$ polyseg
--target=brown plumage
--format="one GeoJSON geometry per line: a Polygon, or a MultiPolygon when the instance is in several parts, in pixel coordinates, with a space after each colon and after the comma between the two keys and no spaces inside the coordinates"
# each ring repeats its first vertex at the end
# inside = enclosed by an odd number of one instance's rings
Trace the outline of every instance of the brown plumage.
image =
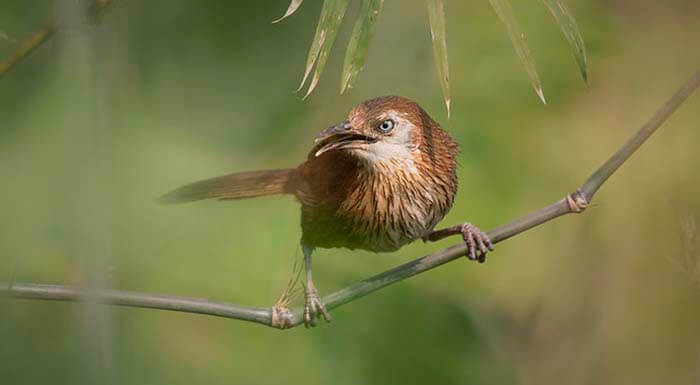
{"type": "Polygon", "coordinates": [[[277,194],[294,194],[301,204],[302,246],[304,250],[307,274],[305,320],[307,325],[313,325],[318,314],[330,319],[319,298],[311,277],[311,253],[315,247],[328,248],[341,247],[379,252],[393,251],[417,239],[436,240],[461,232],[469,247],[469,256],[482,262],[491,244],[485,234],[469,223],[437,231],[432,230],[451,208],[457,190],[456,161],[459,150],[453,139],[416,103],[398,96],[388,96],[365,101],[351,111],[347,121],[328,128],[320,133],[306,161],[297,168],[289,169],[236,173],[205,180],[184,186],[165,195],[162,199],[167,202],[184,202],[210,198],[237,199],[277,194]]]}

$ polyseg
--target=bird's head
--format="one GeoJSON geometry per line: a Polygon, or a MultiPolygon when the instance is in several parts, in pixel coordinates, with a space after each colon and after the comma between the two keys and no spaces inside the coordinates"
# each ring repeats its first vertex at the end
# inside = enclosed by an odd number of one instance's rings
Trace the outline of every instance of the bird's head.
{"type": "Polygon", "coordinates": [[[368,100],[358,105],[349,113],[348,120],[323,130],[316,138],[316,143],[311,155],[317,157],[329,151],[342,151],[347,152],[369,165],[386,164],[404,165],[419,159],[424,155],[434,155],[435,150],[444,148],[450,152],[449,157],[453,158],[457,151],[456,144],[418,104],[406,98],[395,96],[387,96],[368,100]]]}

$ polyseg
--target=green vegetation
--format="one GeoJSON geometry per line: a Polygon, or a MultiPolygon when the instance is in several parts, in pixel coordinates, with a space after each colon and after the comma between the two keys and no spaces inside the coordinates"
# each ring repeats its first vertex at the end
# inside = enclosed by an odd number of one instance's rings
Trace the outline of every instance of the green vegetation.
{"type": "MultiPolygon", "coordinates": [[[[384,1],[361,77],[341,96],[335,81],[322,81],[306,100],[295,94],[322,4],[308,1],[292,17],[271,25],[289,2],[176,1],[115,3],[96,26],[65,30],[0,79],[0,218],[0,281],[58,283],[202,297],[248,305],[270,306],[284,289],[299,253],[299,206],[288,197],[161,207],[153,199],[183,183],[227,172],[289,166],[303,160],[317,132],[340,119],[357,102],[376,95],[399,94],[419,101],[462,145],[459,195],[444,225],[468,220],[488,230],[565,195],[640,126],[698,65],[699,5],[695,0],[669,2],[568,2],[588,47],[588,88],[581,81],[567,41],[547,8],[534,1],[510,3],[536,60],[548,103],[545,107],[534,97],[502,24],[487,1],[445,1],[451,76],[452,116],[448,121],[436,80],[425,1],[384,1]]],[[[699,150],[700,98],[695,94],[596,196],[596,204],[580,216],[567,216],[500,244],[485,265],[457,262],[404,282],[333,311],[333,322],[310,331],[300,328],[282,332],[246,323],[194,315],[90,305],[0,299],[0,377],[3,384],[143,383],[148,384],[373,384],[408,383],[473,384],[690,383],[697,378],[698,336],[697,224],[700,220],[699,150]]],[[[313,261],[316,284],[325,293],[458,241],[454,239],[435,244],[416,243],[390,255],[322,249],[313,261]]],[[[0,5],[0,31],[19,41],[40,26],[60,3],[11,0],[0,5]]],[[[342,79],[344,45],[352,39],[353,23],[344,23],[337,34],[337,51],[328,56],[326,79],[342,79]]],[[[355,0],[345,12],[356,21],[363,3],[355,0]]],[[[0,38],[0,58],[17,44],[0,38]]]]}

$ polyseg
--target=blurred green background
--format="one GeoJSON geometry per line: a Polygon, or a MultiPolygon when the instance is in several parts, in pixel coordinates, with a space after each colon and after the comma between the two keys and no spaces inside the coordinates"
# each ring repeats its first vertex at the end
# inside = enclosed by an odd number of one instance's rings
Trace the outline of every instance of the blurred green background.
{"type": "MultiPolygon", "coordinates": [[[[68,27],[0,80],[0,281],[55,283],[201,297],[255,306],[271,306],[283,289],[299,256],[299,207],[290,196],[233,202],[203,202],[179,206],[159,206],[153,198],[183,183],[228,172],[293,166],[303,161],[317,131],[340,120],[358,102],[377,95],[398,94],[417,100],[462,146],[459,195],[444,225],[468,220],[488,230],[554,201],[573,190],[659,107],[700,64],[700,3],[696,0],[569,1],[587,43],[591,86],[582,83],[569,47],[547,9],[537,0],[512,2],[537,63],[549,105],[539,104],[501,23],[487,1],[446,1],[453,112],[448,121],[434,69],[424,1],[386,0],[368,61],[352,93],[337,95],[342,58],[358,3],[352,5],[319,87],[306,101],[292,92],[299,84],[321,2],[307,0],[295,15],[279,24],[269,24],[286,10],[287,0],[248,2],[178,0],[145,2],[117,1],[97,25],[68,27]]],[[[279,331],[239,321],[179,313],[81,304],[0,299],[0,383],[7,384],[232,384],[377,384],[400,383],[461,384],[700,384],[700,242],[697,235],[700,218],[700,96],[695,94],[605,186],[585,215],[563,217],[500,244],[484,266],[460,260],[332,311],[334,321],[311,330],[279,331]]],[[[454,238],[435,244],[414,243],[391,255],[323,249],[315,255],[315,282],[323,294],[458,241],[454,238]]],[[[0,31],[19,41],[52,14],[70,15],[77,1],[33,2],[6,0],[0,5],[0,31]]],[[[0,39],[0,58],[14,50],[14,42],[0,39]]]]}

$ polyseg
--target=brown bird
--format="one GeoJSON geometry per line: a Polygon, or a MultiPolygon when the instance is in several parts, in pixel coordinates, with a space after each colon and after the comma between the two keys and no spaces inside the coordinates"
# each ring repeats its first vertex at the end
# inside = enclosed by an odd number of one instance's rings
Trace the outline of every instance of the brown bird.
{"type": "Polygon", "coordinates": [[[314,249],[342,247],[380,252],[394,251],[415,240],[435,241],[451,235],[461,234],[468,247],[468,259],[484,262],[486,254],[493,246],[487,235],[473,225],[466,223],[435,231],[435,227],[451,208],[457,189],[456,160],[459,150],[456,143],[419,105],[403,97],[389,96],[368,100],[358,105],[349,113],[348,120],[321,131],[306,161],[296,168],[235,173],[189,184],[164,195],[165,202],[184,202],[213,198],[228,200],[279,194],[294,194],[301,204],[302,249],[305,259],[306,276],[304,321],[307,326],[313,326],[320,315],[327,321],[331,318],[321,301],[312,279],[311,256],[314,249]]]}

